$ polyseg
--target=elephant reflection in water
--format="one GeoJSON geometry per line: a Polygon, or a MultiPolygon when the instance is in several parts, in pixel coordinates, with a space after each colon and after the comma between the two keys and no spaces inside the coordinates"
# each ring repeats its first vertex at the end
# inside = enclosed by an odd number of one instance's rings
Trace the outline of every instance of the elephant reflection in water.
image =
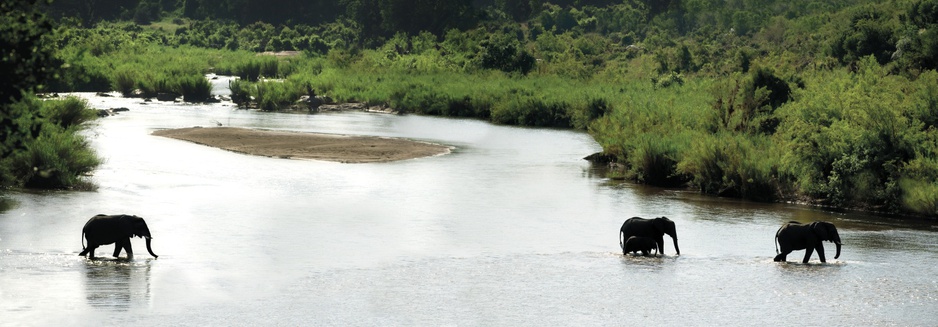
{"type": "Polygon", "coordinates": [[[124,311],[134,307],[147,307],[150,303],[150,268],[149,261],[143,263],[120,260],[99,260],[95,261],[86,261],[85,275],[86,301],[93,307],[106,308],[124,311]]]}

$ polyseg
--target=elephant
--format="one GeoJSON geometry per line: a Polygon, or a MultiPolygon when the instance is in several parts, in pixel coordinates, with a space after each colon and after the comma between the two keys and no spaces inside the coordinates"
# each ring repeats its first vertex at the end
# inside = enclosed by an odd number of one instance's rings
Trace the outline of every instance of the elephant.
{"type": "Polygon", "coordinates": [[[836,228],[832,223],[821,221],[814,222],[807,224],[803,224],[796,221],[791,221],[782,225],[778,230],[775,237],[777,243],[776,247],[777,255],[774,259],[775,262],[785,262],[788,254],[795,250],[805,249],[806,253],[802,262],[807,264],[812,254],[816,250],[820,260],[824,264],[826,260],[822,241],[828,241],[836,244],[836,252],[834,260],[840,257],[842,243],[836,228]],[[782,249],[779,253],[779,247],[782,249]]]}
{"type": "Polygon", "coordinates": [[[664,243],[663,235],[668,234],[673,240],[677,255],[680,255],[676,230],[674,222],[666,217],[661,217],[650,219],[646,219],[638,217],[634,217],[626,220],[620,229],[620,246],[623,250],[623,254],[626,254],[625,247],[625,241],[633,236],[646,237],[651,238],[656,242],[657,248],[657,254],[664,255],[664,243]]]}
{"type": "Polygon", "coordinates": [[[155,258],[159,257],[151,250],[151,241],[152,237],[145,221],[143,218],[131,215],[107,215],[99,214],[89,219],[82,229],[83,239],[83,250],[79,255],[84,257],[87,253],[90,259],[95,259],[94,253],[96,248],[101,245],[115,243],[114,257],[118,257],[122,249],[126,250],[128,260],[133,258],[133,252],[130,240],[135,236],[145,238],[147,251],[155,258]],[[88,242],[87,248],[84,245],[84,239],[88,242]]]}
{"type": "Polygon", "coordinates": [[[643,256],[648,256],[650,252],[654,249],[655,251],[655,255],[657,255],[657,244],[655,240],[651,238],[647,237],[631,236],[625,241],[623,249],[624,253],[635,252],[641,251],[643,256]]]}

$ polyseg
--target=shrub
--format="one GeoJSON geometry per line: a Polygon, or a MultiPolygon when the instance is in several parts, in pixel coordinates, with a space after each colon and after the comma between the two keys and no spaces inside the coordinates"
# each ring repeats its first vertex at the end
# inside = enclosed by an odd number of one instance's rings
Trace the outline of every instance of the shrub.
{"type": "Polygon", "coordinates": [[[37,107],[41,114],[40,123],[41,128],[37,136],[26,140],[22,149],[4,160],[1,165],[4,169],[6,183],[33,188],[72,188],[86,185],[80,177],[91,172],[101,162],[79,131],[91,120],[96,117],[85,101],[74,97],[70,97],[63,100],[31,101],[26,105],[37,107]]]}
{"type": "Polygon", "coordinates": [[[275,111],[291,105],[306,92],[293,82],[265,81],[256,83],[253,95],[259,109],[267,111],[275,111]]]}
{"type": "Polygon", "coordinates": [[[251,87],[252,83],[239,79],[229,81],[229,88],[231,92],[231,101],[238,105],[242,107],[247,105],[250,101],[251,87]]]}
{"type": "Polygon", "coordinates": [[[237,76],[243,80],[254,82],[258,81],[261,74],[261,66],[260,62],[254,60],[250,60],[240,64],[236,67],[234,72],[237,76]]]}
{"type": "Polygon", "coordinates": [[[78,97],[70,96],[62,100],[51,100],[43,102],[41,111],[41,115],[46,121],[56,125],[64,129],[80,129],[83,124],[97,118],[95,110],[90,109],[87,101],[78,97]]]}
{"type": "Polygon", "coordinates": [[[177,81],[178,85],[178,93],[182,94],[184,102],[204,102],[211,98],[212,84],[204,76],[198,75],[190,75],[181,78],[177,81]]]}
{"type": "Polygon", "coordinates": [[[632,169],[631,175],[636,181],[652,185],[668,187],[672,187],[685,184],[688,181],[686,177],[678,173],[677,168],[677,162],[678,150],[675,143],[670,140],[649,134],[645,134],[640,138],[635,147],[628,156],[629,165],[632,169]]]}
{"type": "Polygon", "coordinates": [[[27,144],[25,151],[19,152],[13,157],[11,166],[13,173],[18,178],[18,184],[28,188],[59,189],[79,187],[83,185],[81,176],[88,174],[101,163],[85,139],[76,133],[71,133],[57,127],[45,127],[40,136],[27,144]]]}
{"type": "Polygon", "coordinates": [[[126,68],[122,69],[119,69],[114,72],[112,79],[112,88],[119,92],[124,96],[131,96],[136,87],[136,75],[131,69],[126,68]]]}

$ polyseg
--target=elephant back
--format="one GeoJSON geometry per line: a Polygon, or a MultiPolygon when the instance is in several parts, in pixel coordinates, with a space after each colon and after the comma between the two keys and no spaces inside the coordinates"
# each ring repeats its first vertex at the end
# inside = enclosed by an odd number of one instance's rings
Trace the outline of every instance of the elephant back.
{"type": "Polygon", "coordinates": [[[133,233],[130,224],[122,223],[122,215],[107,215],[99,214],[89,219],[83,227],[83,232],[87,238],[114,242],[110,239],[115,239],[119,236],[127,236],[133,233]]]}
{"type": "Polygon", "coordinates": [[[660,237],[663,233],[657,226],[655,223],[655,219],[647,219],[639,217],[632,217],[625,221],[620,229],[620,232],[625,240],[632,236],[653,238],[660,237]]]}

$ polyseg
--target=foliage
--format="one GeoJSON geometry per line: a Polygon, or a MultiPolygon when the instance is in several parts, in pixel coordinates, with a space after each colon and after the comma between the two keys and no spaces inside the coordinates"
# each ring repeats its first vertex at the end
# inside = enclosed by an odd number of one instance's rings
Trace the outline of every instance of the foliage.
{"type": "Polygon", "coordinates": [[[198,75],[190,75],[185,77],[184,77],[177,80],[178,84],[178,93],[182,95],[184,102],[204,102],[211,98],[212,84],[204,76],[198,75]]]}
{"type": "Polygon", "coordinates": [[[4,76],[5,81],[0,88],[0,172],[2,186],[19,186],[45,188],[62,188],[76,186],[80,181],[80,177],[98,165],[99,161],[79,131],[85,123],[95,117],[85,102],[72,98],[60,101],[41,102],[31,93],[39,91],[53,73],[52,68],[60,66],[43,36],[52,31],[52,24],[38,11],[36,1],[5,1],[0,6],[0,69],[0,75],[4,76]]]}
{"type": "Polygon", "coordinates": [[[16,105],[32,92],[37,91],[51,74],[50,68],[55,66],[55,62],[49,50],[43,46],[42,39],[43,35],[51,31],[52,25],[46,17],[36,9],[37,0],[19,0],[0,2],[0,76],[3,76],[4,82],[0,84],[0,141],[0,161],[23,147],[29,140],[38,136],[39,126],[34,123],[35,119],[28,106],[16,105]]]}
{"type": "Polygon", "coordinates": [[[534,66],[535,62],[535,58],[521,48],[517,41],[512,39],[506,35],[497,35],[490,38],[480,44],[481,50],[479,59],[481,68],[496,69],[507,72],[519,72],[526,75],[534,66]]]}
{"type": "Polygon", "coordinates": [[[313,93],[341,101],[359,101],[412,113],[479,118],[502,124],[586,129],[608,154],[617,158],[623,176],[642,183],[699,189],[703,193],[759,200],[805,200],[827,205],[935,215],[938,202],[938,27],[937,0],[906,0],[885,3],[863,0],[829,2],[812,0],[668,1],[627,0],[483,1],[372,0],[258,2],[253,0],[135,1],[95,12],[92,3],[63,0],[52,8],[72,7],[82,25],[66,19],[47,38],[65,67],[48,88],[59,91],[115,89],[125,94],[181,91],[186,84],[197,90],[203,74],[211,72],[241,76],[230,85],[234,102],[269,110],[292,106],[300,96],[313,93]],[[173,29],[130,23],[138,13],[148,13],[156,2],[162,10],[138,21],[175,18],[173,29]],[[297,56],[260,56],[265,51],[299,51],[297,56]]]}
{"type": "Polygon", "coordinates": [[[42,118],[39,122],[42,127],[39,136],[26,143],[24,149],[3,160],[3,166],[8,174],[4,179],[6,183],[29,188],[64,188],[87,187],[81,178],[100,164],[100,159],[98,159],[85,138],[79,132],[89,125],[85,124],[96,118],[95,113],[89,109],[86,101],[71,97],[60,100],[41,101],[31,97],[25,99],[17,104],[35,110],[39,108],[42,118]]]}

